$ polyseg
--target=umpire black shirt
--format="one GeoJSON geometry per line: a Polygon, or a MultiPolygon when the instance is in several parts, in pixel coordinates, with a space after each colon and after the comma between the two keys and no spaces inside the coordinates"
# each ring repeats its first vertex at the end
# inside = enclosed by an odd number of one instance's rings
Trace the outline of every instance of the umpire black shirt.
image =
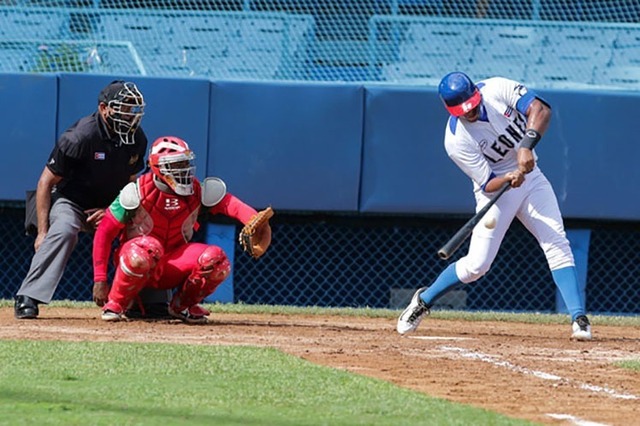
{"type": "Polygon", "coordinates": [[[135,143],[130,145],[121,144],[117,135],[111,137],[97,110],[94,114],[80,119],[61,135],[50,155],[47,166],[52,173],[63,178],[56,186],[56,192],[81,206],[84,209],[105,208],[115,199],[121,189],[129,182],[130,176],[138,173],[144,169],[147,146],[147,138],[140,126],[135,133],[135,143]]]}

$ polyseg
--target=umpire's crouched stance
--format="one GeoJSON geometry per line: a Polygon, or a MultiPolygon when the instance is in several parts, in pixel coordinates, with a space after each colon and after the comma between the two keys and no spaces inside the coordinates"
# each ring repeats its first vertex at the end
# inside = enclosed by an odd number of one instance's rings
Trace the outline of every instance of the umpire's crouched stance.
{"type": "MultiPolygon", "coordinates": [[[[137,174],[144,169],[147,146],[147,138],[140,125],[145,105],[143,96],[134,83],[114,80],[99,93],[97,111],[77,121],[61,135],[51,153],[38,182],[35,199],[34,216],[27,213],[27,217],[36,216],[38,221],[30,228],[37,231],[34,245],[35,251],[28,273],[17,293],[15,304],[15,318],[20,319],[36,318],[39,313],[38,304],[50,302],[66,267],[69,258],[77,243],[79,231],[92,232],[104,217],[104,210],[128,182],[135,180],[137,174]]],[[[156,301],[168,302],[168,295],[162,294],[156,301]]]]}

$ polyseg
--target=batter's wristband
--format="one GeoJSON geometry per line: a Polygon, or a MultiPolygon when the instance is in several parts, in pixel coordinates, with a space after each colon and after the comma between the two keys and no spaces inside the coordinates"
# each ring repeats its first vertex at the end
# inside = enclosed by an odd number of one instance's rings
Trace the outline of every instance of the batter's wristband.
{"type": "Polygon", "coordinates": [[[519,147],[524,148],[533,149],[537,144],[541,138],[541,135],[534,129],[526,129],[524,137],[519,147]]]}

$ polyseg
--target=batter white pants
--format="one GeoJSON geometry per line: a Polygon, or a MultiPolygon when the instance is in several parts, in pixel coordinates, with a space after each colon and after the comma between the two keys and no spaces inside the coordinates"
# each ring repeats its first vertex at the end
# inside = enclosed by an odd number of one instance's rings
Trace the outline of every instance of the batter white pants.
{"type": "MultiPolygon", "coordinates": [[[[497,254],[504,237],[515,216],[537,240],[544,253],[551,271],[575,265],[573,255],[564,228],[563,221],[556,196],[550,183],[537,166],[533,171],[525,176],[525,180],[521,187],[509,189],[490,209],[484,218],[473,230],[468,253],[456,262],[456,273],[461,282],[468,283],[475,281],[488,272],[497,254]],[[490,230],[484,225],[486,218],[496,217],[496,227],[490,230]]],[[[492,194],[476,191],[476,211],[480,210],[489,200],[492,194]]]]}

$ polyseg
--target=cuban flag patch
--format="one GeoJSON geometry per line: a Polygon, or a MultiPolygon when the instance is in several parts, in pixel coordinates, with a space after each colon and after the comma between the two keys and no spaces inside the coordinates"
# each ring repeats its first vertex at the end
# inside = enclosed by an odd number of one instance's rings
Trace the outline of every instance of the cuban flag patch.
{"type": "Polygon", "coordinates": [[[105,160],[106,156],[107,155],[103,152],[95,152],[94,155],[94,159],[97,160],[105,160]]]}
{"type": "Polygon", "coordinates": [[[504,114],[504,116],[508,118],[511,117],[511,116],[513,112],[513,108],[509,106],[505,111],[504,114]]]}

